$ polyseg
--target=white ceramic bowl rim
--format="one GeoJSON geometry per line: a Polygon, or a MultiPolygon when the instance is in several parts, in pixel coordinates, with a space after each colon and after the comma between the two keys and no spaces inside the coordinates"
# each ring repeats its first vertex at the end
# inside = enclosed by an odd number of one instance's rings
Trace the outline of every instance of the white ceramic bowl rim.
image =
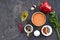
{"type": "Polygon", "coordinates": [[[27,24],[24,28],[25,32],[27,33],[27,32],[31,33],[33,30],[33,26],[29,24],[27,24]],[[27,26],[31,26],[31,31],[27,31],[26,28],[27,26]]]}
{"type": "Polygon", "coordinates": [[[47,25],[44,25],[41,30],[42,34],[45,36],[50,36],[52,34],[52,30],[51,26],[47,25]],[[51,31],[47,34],[44,33],[43,30],[44,27],[48,27],[50,30],[51,31]]]}

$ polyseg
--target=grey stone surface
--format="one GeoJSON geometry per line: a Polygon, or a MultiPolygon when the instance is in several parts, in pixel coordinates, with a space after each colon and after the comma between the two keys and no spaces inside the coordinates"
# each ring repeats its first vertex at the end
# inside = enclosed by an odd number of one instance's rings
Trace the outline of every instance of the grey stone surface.
{"type": "MultiPolygon", "coordinates": [[[[17,20],[21,21],[18,17],[21,15],[22,11],[27,10],[28,10],[30,19],[31,17],[31,16],[34,12],[39,11],[37,7],[36,10],[32,11],[30,10],[31,6],[33,6],[35,3],[38,7],[39,3],[38,5],[39,2],[43,2],[43,0],[0,0],[0,40],[58,40],[57,34],[55,30],[54,29],[53,27],[53,32],[51,36],[47,37],[42,36],[42,35],[38,37],[34,37],[33,34],[33,33],[28,37],[27,37],[25,32],[23,30],[23,33],[20,33],[17,23],[15,20],[17,19],[17,20]]],[[[53,9],[54,11],[55,9],[57,16],[58,14],[59,21],[60,23],[60,0],[46,0],[52,5],[53,9]]],[[[25,25],[25,22],[22,23],[24,28],[25,25]]],[[[31,20],[27,20],[27,23],[31,23],[32,22],[28,22],[31,20]]],[[[46,24],[50,24],[48,22],[48,20],[46,24]]],[[[60,32],[60,27],[59,30],[60,32]]],[[[48,18],[49,20],[49,17],[48,18]]]]}

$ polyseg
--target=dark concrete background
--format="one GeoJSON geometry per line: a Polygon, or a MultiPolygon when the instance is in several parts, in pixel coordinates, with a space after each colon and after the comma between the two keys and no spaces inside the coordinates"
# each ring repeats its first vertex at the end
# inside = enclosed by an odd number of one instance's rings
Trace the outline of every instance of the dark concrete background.
{"type": "MultiPolygon", "coordinates": [[[[33,6],[35,3],[38,7],[39,3],[38,5],[39,2],[43,2],[43,0],[0,0],[0,40],[58,40],[57,34],[55,30],[54,29],[53,27],[53,32],[51,36],[47,37],[45,37],[41,35],[39,37],[35,37],[34,38],[33,33],[28,37],[27,37],[25,32],[21,33],[20,32],[17,25],[16,19],[19,20],[21,20],[17,17],[19,16],[21,16],[19,15],[23,12],[21,11],[28,10],[30,18],[31,16],[34,12],[39,11],[36,9],[35,11],[31,11],[30,9],[32,5],[33,6]]],[[[54,11],[55,9],[57,16],[58,14],[59,21],[60,23],[60,0],[46,0],[52,5],[53,9],[54,11]]],[[[22,23],[24,28],[25,25],[25,22],[22,23]]],[[[48,22],[48,20],[46,24],[50,24],[48,22]]],[[[30,23],[29,20],[28,23],[30,23]]],[[[48,18],[49,18],[49,17],[48,16],[48,18]]],[[[59,30],[60,32],[60,29],[59,30]]]]}

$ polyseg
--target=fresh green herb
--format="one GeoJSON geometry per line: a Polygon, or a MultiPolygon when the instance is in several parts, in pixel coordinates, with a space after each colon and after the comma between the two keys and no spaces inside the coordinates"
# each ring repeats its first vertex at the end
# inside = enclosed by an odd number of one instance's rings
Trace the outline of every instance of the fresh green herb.
{"type": "Polygon", "coordinates": [[[60,34],[58,30],[58,29],[60,26],[59,22],[58,21],[58,17],[55,12],[56,11],[50,13],[50,19],[49,20],[50,22],[54,27],[57,33],[59,40],[60,40],[60,34]]]}

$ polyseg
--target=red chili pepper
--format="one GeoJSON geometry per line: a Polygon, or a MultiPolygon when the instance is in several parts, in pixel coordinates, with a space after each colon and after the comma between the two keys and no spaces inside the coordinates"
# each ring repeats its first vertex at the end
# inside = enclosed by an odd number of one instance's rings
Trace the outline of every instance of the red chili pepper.
{"type": "Polygon", "coordinates": [[[52,8],[50,4],[46,1],[45,1],[40,5],[39,9],[40,7],[40,10],[46,13],[50,13],[52,10],[52,8]]]}
{"type": "Polygon", "coordinates": [[[22,23],[19,23],[18,26],[21,33],[22,31],[22,23]]]}

